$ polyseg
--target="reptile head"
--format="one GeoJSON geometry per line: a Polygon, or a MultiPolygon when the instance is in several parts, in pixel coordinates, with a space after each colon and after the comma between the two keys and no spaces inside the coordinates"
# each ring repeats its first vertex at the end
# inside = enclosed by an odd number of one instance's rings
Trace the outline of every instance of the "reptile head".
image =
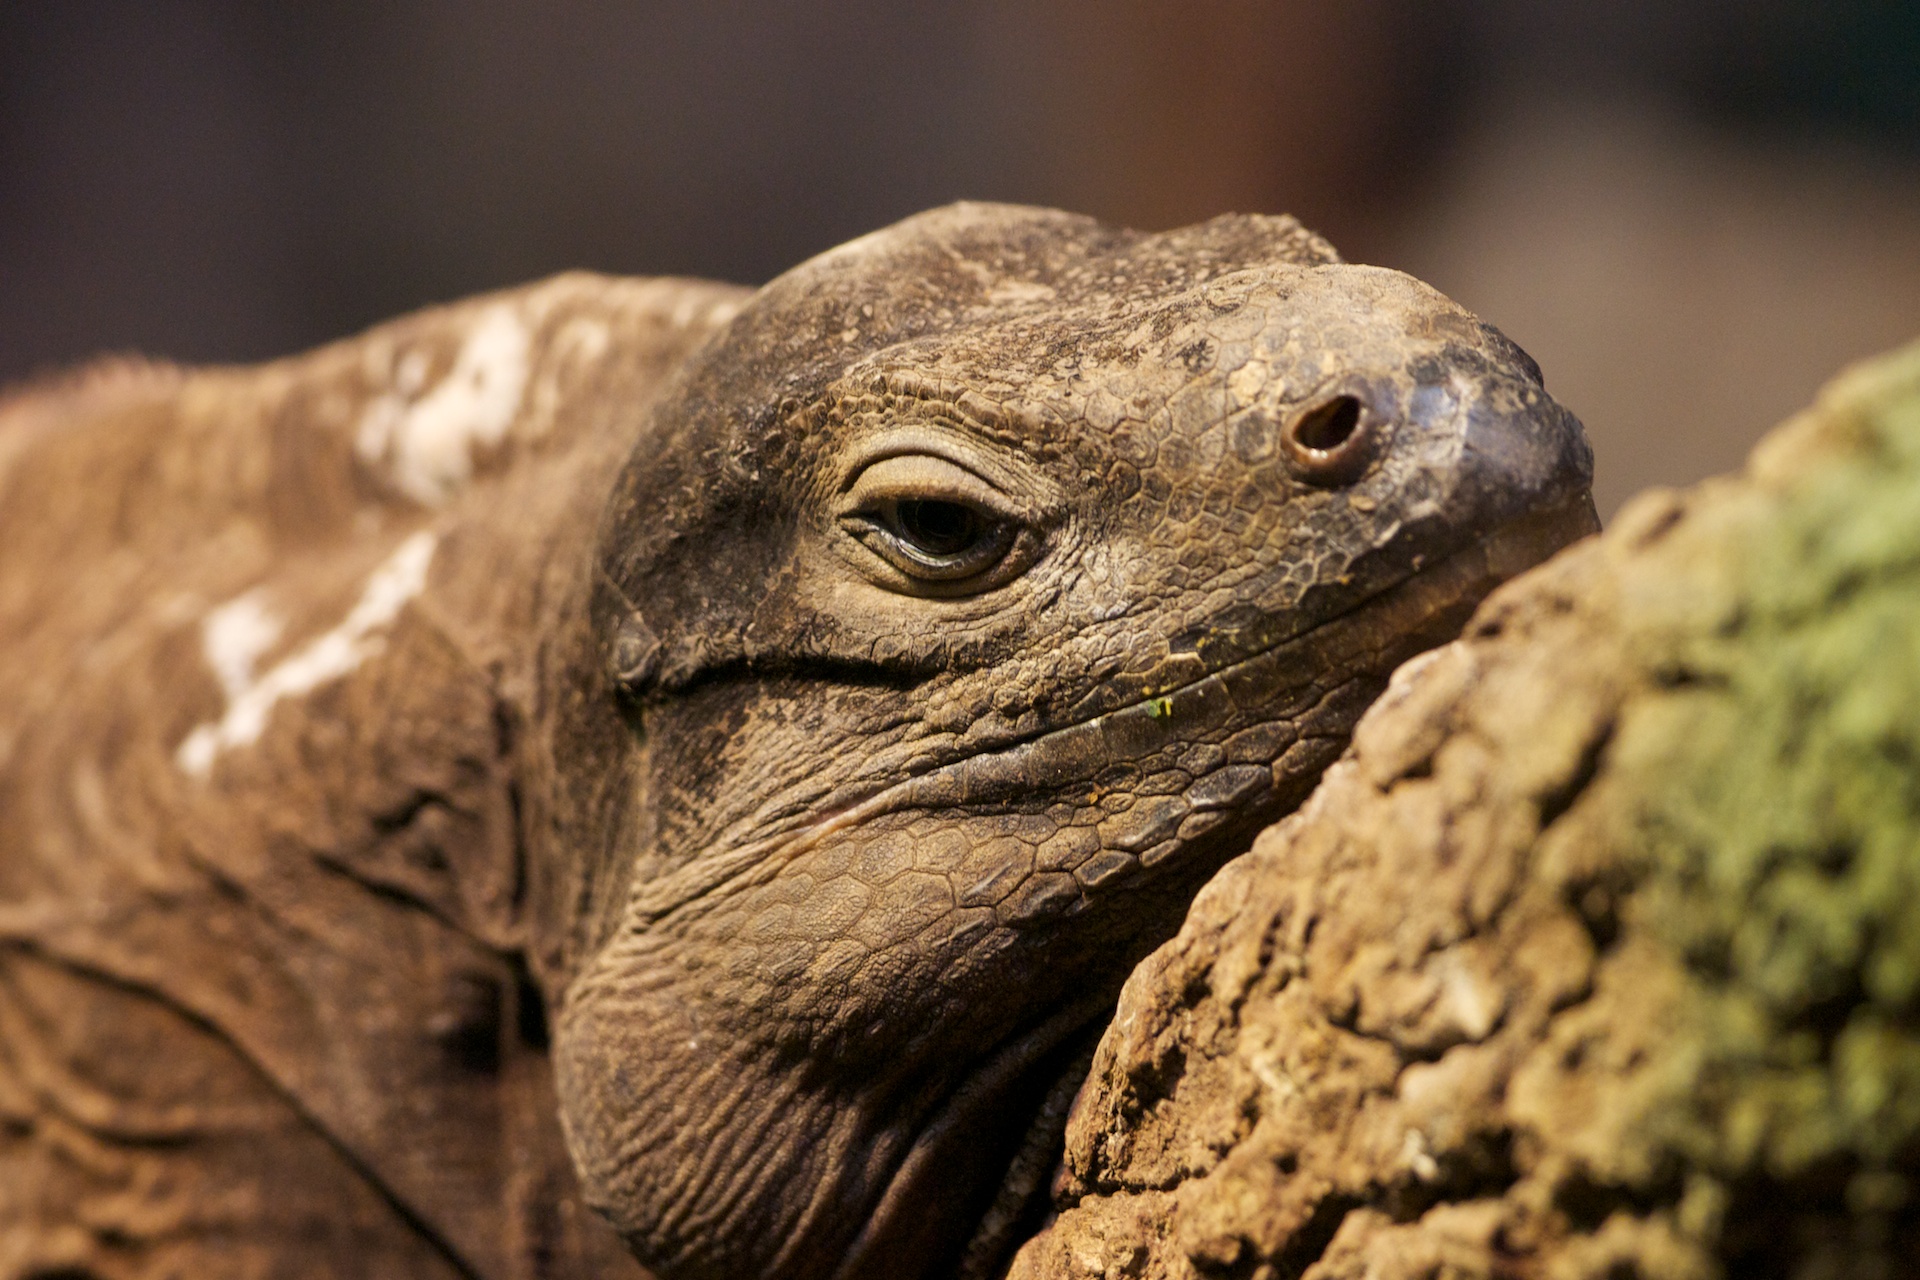
{"type": "Polygon", "coordinates": [[[565,1128],[590,1197],[663,1277],[913,1276],[984,1264],[1047,1169],[1034,1125],[1134,962],[1173,931],[1198,884],[1304,796],[1398,660],[1449,637],[1493,583],[1593,527],[1587,446],[1524,352],[1431,289],[1392,271],[1347,265],[1291,219],[1235,216],[1156,236],[1033,209],[963,204],[925,214],[821,256],[766,286],[683,374],[619,482],[603,526],[594,624],[620,729],[597,739],[608,840],[591,861],[555,1048],[565,1128]]]}

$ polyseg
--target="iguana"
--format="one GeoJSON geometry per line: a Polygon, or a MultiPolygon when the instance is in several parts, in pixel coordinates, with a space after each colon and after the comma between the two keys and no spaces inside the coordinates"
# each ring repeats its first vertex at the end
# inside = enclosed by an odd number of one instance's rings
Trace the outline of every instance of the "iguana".
{"type": "Polygon", "coordinates": [[[1586,444],[1521,350],[1422,283],[1350,264],[1288,217],[1234,216],[1151,236],[1048,210],[963,203],[920,215],[816,257],[756,292],[702,281],[569,276],[425,312],[305,355],[252,368],[183,369],[121,361],[15,394],[0,424],[0,1276],[557,1277],[632,1273],[630,1254],[666,1280],[990,1275],[1044,1193],[1066,1101],[1130,965],[1175,929],[1196,886],[1310,789],[1396,661],[1448,637],[1493,583],[1594,527],[1586,444]]]}

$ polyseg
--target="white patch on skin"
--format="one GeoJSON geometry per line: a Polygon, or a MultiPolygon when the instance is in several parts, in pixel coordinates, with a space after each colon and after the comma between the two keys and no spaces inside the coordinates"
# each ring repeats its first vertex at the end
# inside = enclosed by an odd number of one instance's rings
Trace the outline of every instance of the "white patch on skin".
{"type": "Polygon", "coordinates": [[[392,480],[401,491],[426,506],[440,506],[463,490],[473,474],[473,449],[499,444],[516,418],[529,377],[531,334],[511,305],[497,304],[482,311],[474,320],[448,374],[421,395],[427,367],[424,355],[410,352],[395,369],[392,390],[373,401],[363,413],[356,436],[356,453],[371,466],[385,462],[392,480]]]}
{"type": "Polygon", "coordinates": [[[576,316],[563,325],[553,340],[553,349],[567,358],[586,364],[599,360],[613,344],[611,331],[605,322],[588,316],[576,316]]]}
{"type": "Polygon", "coordinates": [[[685,328],[694,320],[696,304],[691,297],[683,297],[677,301],[668,318],[668,323],[674,328],[685,328]]]}
{"type": "Polygon", "coordinates": [[[199,725],[188,734],[176,751],[177,766],[190,775],[204,778],[222,750],[254,743],[264,731],[274,707],[283,698],[302,695],[351,673],[385,646],[379,632],[394,622],[404,607],[422,592],[437,543],[437,535],[424,530],[409,537],[370,575],[358,601],[342,622],[301,647],[255,679],[252,666],[278,637],[282,624],[264,609],[257,589],[209,613],[202,627],[206,659],[227,694],[227,710],[219,720],[199,725]]]}
{"type": "Polygon", "coordinates": [[[229,703],[239,700],[253,681],[254,667],[258,659],[280,638],[285,621],[274,616],[265,608],[263,591],[255,589],[208,613],[203,625],[203,649],[207,662],[219,681],[229,703]]]}
{"type": "Polygon", "coordinates": [[[601,359],[612,346],[612,332],[602,320],[577,315],[561,326],[547,345],[545,358],[541,361],[541,375],[534,381],[518,433],[522,439],[540,439],[551,431],[560,408],[562,382],[601,359]]]}

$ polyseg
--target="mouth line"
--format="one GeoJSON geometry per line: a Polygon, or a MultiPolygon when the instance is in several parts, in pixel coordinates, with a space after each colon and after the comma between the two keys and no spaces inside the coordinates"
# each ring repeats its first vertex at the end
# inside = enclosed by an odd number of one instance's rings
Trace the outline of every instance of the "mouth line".
{"type": "MultiPolygon", "coordinates": [[[[1185,681],[1131,702],[988,746],[870,791],[801,826],[689,864],[641,889],[628,903],[630,925],[648,927],[732,884],[752,885],[774,877],[788,863],[834,836],[894,811],[989,802],[999,796],[1066,784],[1039,757],[1078,734],[1165,739],[1204,686],[1225,689],[1239,678],[1255,679],[1287,652],[1325,646],[1328,641],[1350,641],[1359,655],[1384,652],[1420,626],[1365,630],[1384,611],[1431,620],[1466,601],[1474,605],[1495,586],[1595,528],[1584,494],[1562,505],[1518,517],[1429,563],[1420,562],[1335,614],[1185,681]]],[[[1361,673],[1357,662],[1315,669],[1319,677],[1266,689],[1266,701],[1305,687],[1332,689],[1361,673]]]]}

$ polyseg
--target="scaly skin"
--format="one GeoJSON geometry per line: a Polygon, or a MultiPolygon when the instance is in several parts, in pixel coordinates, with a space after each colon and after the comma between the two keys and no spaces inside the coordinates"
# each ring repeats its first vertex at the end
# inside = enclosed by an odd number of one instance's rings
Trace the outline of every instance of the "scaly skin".
{"type": "Polygon", "coordinates": [[[810,261],[752,296],[717,285],[566,278],[423,316],[257,371],[129,371],[20,397],[0,420],[1,544],[0,714],[0,1275],[77,1265],[108,1275],[613,1275],[615,1243],[579,1205],[601,1211],[641,1261],[669,1280],[989,1274],[1024,1226],[1077,1064],[1133,961],[1171,932],[1206,875],[1304,795],[1397,660],[1447,637],[1492,584],[1593,526],[1585,443],[1522,352],[1434,292],[1398,273],[1346,265],[1290,219],[1235,217],[1152,237],[1049,211],[961,204],[920,216],[810,261]]]}

